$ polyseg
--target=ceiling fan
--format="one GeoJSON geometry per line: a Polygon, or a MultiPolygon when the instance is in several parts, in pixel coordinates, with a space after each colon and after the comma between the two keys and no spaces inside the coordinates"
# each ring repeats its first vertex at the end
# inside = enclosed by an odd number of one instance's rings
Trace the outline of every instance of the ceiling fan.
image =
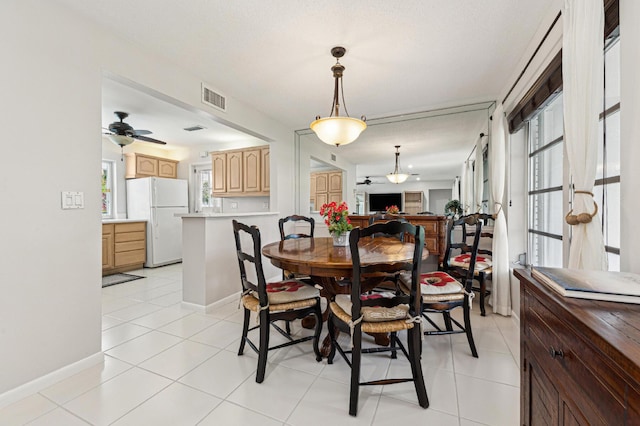
{"type": "Polygon", "coordinates": [[[364,180],[361,182],[356,182],[356,185],[363,185],[380,184],[380,182],[374,182],[369,178],[372,176],[366,176],[364,180]]]}
{"type": "Polygon", "coordinates": [[[135,139],[142,141],[165,145],[167,144],[165,142],[145,136],[153,132],[146,130],[137,130],[124,121],[122,121],[130,115],[127,112],[115,111],[114,114],[118,117],[120,121],[116,121],[110,124],[106,130],[112,133],[105,133],[106,136],[113,142],[122,148],[127,145],[133,143],[135,139]]]}

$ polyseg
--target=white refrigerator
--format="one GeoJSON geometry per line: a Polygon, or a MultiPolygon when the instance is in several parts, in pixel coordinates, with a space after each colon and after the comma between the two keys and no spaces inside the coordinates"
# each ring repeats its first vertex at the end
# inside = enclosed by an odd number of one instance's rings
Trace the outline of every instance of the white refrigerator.
{"type": "Polygon", "coordinates": [[[147,242],[145,267],[155,267],[182,261],[182,225],[181,218],[174,215],[188,213],[188,185],[186,180],[151,177],[149,178],[127,179],[127,215],[129,219],[142,220],[147,221],[147,242]]]}

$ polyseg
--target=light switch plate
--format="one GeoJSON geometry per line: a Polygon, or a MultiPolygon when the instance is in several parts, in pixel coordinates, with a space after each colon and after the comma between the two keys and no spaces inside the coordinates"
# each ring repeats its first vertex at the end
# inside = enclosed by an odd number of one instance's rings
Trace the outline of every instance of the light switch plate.
{"type": "Polygon", "coordinates": [[[62,191],[61,194],[61,201],[62,209],[84,209],[84,192],[62,191]]]}

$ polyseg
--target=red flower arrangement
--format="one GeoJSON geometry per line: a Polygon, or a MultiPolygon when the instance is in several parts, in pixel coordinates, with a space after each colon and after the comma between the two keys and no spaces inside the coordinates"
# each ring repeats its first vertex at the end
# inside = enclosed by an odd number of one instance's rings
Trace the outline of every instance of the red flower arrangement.
{"type": "Polygon", "coordinates": [[[328,227],[329,230],[332,235],[338,236],[353,229],[353,227],[348,217],[348,209],[347,205],[343,200],[339,205],[335,202],[321,205],[320,215],[324,217],[325,223],[328,227]]]}
{"type": "Polygon", "coordinates": [[[399,212],[399,208],[395,205],[390,205],[392,206],[385,207],[387,215],[388,214],[398,214],[399,212]]]}

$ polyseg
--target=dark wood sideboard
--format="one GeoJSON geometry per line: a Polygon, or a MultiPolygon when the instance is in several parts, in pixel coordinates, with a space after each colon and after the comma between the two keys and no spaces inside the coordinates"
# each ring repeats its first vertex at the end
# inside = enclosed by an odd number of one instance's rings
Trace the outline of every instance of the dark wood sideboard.
{"type": "MultiPolygon", "coordinates": [[[[437,255],[440,263],[442,262],[444,254],[445,246],[446,222],[447,218],[445,216],[427,215],[398,215],[413,224],[423,226],[425,230],[425,246],[431,255],[437,255]]],[[[349,215],[352,225],[363,228],[369,225],[369,215],[349,215]]]]}
{"type": "Polygon", "coordinates": [[[521,425],[640,425],[640,305],[588,300],[563,297],[532,278],[529,271],[517,268],[513,274],[520,280],[521,300],[520,336],[521,400],[521,425]]]}

